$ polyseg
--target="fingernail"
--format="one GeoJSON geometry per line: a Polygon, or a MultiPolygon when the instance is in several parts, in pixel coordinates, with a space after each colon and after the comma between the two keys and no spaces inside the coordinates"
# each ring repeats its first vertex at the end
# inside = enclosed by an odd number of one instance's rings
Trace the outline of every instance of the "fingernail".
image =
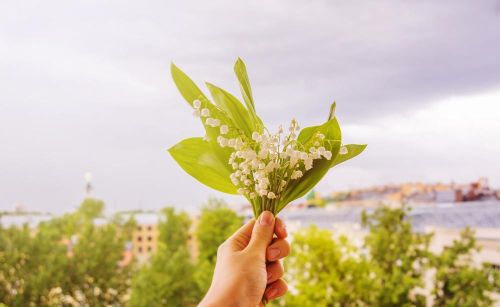
{"type": "Polygon", "coordinates": [[[270,259],[273,260],[278,259],[276,258],[280,255],[280,251],[279,248],[272,248],[268,250],[268,254],[270,259]]]}
{"type": "Polygon", "coordinates": [[[266,294],[266,297],[269,299],[273,298],[277,295],[278,291],[276,288],[272,288],[268,290],[266,294]]]}
{"type": "Polygon", "coordinates": [[[274,218],[273,214],[269,211],[264,211],[261,215],[260,220],[260,224],[263,225],[268,226],[272,225],[274,218]]]}

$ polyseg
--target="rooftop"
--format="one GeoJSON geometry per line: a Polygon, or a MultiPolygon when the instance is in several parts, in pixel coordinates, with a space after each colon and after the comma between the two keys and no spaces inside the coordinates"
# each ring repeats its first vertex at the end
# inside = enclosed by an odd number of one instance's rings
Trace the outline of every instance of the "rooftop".
{"type": "MultiPolygon", "coordinates": [[[[500,201],[483,202],[451,203],[444,203],[414,206],[409,214],[412,220],[412,223],[416,231],[423,231],[425,227],[432,226],[442,228],[460,229],[469,226],[473,228],[496,228],[500,229],[500,201]]],[[[314,224],[322,228],[334,228],[334,223],[361,223],[361,211],[373,212],[374,208],[366,208],[358,206],[353,207],[331,208],[312,208],[304,210],[284,210],[280,215],[288,221],[296,221],[306,225],[314,224]]]]}

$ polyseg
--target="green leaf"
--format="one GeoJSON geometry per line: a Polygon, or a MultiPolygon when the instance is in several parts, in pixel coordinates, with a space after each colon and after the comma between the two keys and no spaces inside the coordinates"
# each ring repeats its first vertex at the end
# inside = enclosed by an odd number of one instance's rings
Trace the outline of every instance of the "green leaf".
{"type": "Polygon", "coordinates": [[[245,64],[239,57],[234,66],[234,70],[236,75],[239,82],[241,92],[246,105],[249,112],[254,125],[259,133],[262,133],[264,126],[262,121],[256,113],[255,105],[253,100],[253,96],[245,64]]]}
{"type": "Polygon", "coordinates": [[[330,120],[335,117],[336,104],[335,100],[331,105],[329,113],[328,120],[330,120]]]}
{"type": "Polygon", "coordinates": [[[367,145],[365,144],[349,144],[344,146],[348,149],[347,154],[341,155],[337,155],[333,161],[332,167],[353,158],[363,152],[367,145]]]}
{"type": "Polygon", "coordinates": [[[222,109],[233,122],[243,133],[249,137],[251,137],[252,132],[256,131],[256,127],[252,122],[250,118],[249,113],[240,101],[235,97],[226,91],[210,83],[206,83],[207,87],[208,87],[217,106],[222,109]]]}
{"type": "MultiPolygon", "coordinates": [[[[322,125],[315,125],[317,126],[313,126],[307,127],[302,129],[299,134],[297,140],[300,144],[306,145],[318,131],[318,129],[320,129],[322,125]]],[[[333,102],[330,108],[327,122],[328,122],[336,117],[335,116],[336,102],[333,102]]]]}
{"type": "MultiPolygon", "coordinates": [[[[218,118],[221,122],[221,125],[227,125],[232,128],[236,128],[236,127],[232,120],[228,116],[225,112],[209,101],[203,97],[199,97],[203,107],[209,109],[210,113],[210,117],[218,118]]],[[[212,127],[206,124],[205,118],[199,117],[205,129],[206,133],[210,140],[216,143],[216,139],[220,134],[220,127],[212,127]]]]}
{"type": "Polygon", "coordinates": [[[249,80],[244,62],[239,58],[238,58],[234,66],[234,70],[237,77],[239,81],[240,89],[248,110],[255,113],[255,105],[254,105],[252,92],[249,80]]]}
{"type": "Polygon", "coordinates": [[[229,177],[230,173],[224,162],[221,161],[217,156],[211,143],[203,140],[203,138],[195,137],[183,140],[169,149],[169,152],[183,170],[200,182],[212,188],[225,193],[232,194],[237,194],[235,186],[231,182],[229,177]]]}
{"type": "MultiPolygon", "coordinates": [[[[171,68],[172,76],[177,87],[181,94],[191,106],[195,99],[199,99],[202,103],[203,106],[209,109],[212,115],[221,120],[222,124],[226,124],[234,128],[235,125],[225,112],[212,103],[207,98],[190,78],[172,63],[171,68]]],[[[228,148],[221,148],[217,143],[216,139],[219,134],[219,128],[206,126],[202,118],[202,122],[205,128],[206,133],[210,140],[209,142],[204,142],[203,145],[219,160],[224,168],[228,171],[231,170],[227,164],[231,150],[228,148]]]]}
{"type": "Polygon", "coordinates": [[[301,130],[296,140],[301,144],[305,146],[310,142],[317,133],[321,133],[325,136],[325,140],[333,141],[333,140],[337,141],[341,141],[341,134],[340,127],[336,118],[333,118],[321,125],[306,127],[301,130]]]}
{"type": "Polygon", "coordinates": [[[221,147],[218,143],[215,137],[213,137],[209,142],[212,150],[216,158],[220,161],[222,165],[227,171],[228,176],[230,175],[229,174],[233,172],[233,170],[231,166],[228,162],[230,156],[233,151],[233,149],[228,147],[221,147]]]}
{"type": "Polygon", "coordinates": [[[300,179],[292,181],[287,188],[281,199],[280,199],[278,212],[292,201],[303,196],[315,186],[326,174],[335,160],[340,148],[341,140],[341,132],[340,127],[335,117],[322,125],[305,128],[303,130],[308,130],[302,135],[306,136],[312,133],[319,132],[325,135],[325,149],[332,151],[332,159],[330,160],[323,159],[315,160],[313,164],[313,168],[306,172],[304,174],[300,179]]]}
{"type": "Polygon", "coordinates": [[[174,64],[172,62],[171,67],[171,71],[172,77],[179,91],[186,101],[192,106],[194,100],[199,99],[202,97],[208,100],[201,90],[197,86],[189,77],[174,64]]]}
{"type": "MultiPolygon", "coordinates": [[[[305,173],[303,177],[290,183],[278,205],[278,212],[291,202],[303,196],[313,188],[326,174],[330,168],[331,164],[331,160],[322,159],[314,161],[313,168],[305,173]]],[[[341,146],[337,145],[336,152],[341,146]]]]}
{"type": "Polygon", "coordinates": [[[318,131],[318,129],[322,126],[318,125],[316,126],[310,126],[302,129],[299,134],[297,138],[297,140],[300,144],[305,145],[309,142],[318,131]]]}
{"type": "Polygon", "coordinates": [[[340,126],[336,118],[334,117],[326,122],[320,126],[319,131],[321,133],[325,135],[325,139],[329,140],[333,140],[340,141],[341,139],[341,131],[340,126]]]}

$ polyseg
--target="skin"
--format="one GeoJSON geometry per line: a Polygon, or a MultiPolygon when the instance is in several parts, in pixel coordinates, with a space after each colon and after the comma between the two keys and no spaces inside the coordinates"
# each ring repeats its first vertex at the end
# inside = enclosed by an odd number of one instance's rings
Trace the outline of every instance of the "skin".
{"type": "Polygon", "coordinates": [[[253,219],[243,226],[221,245],[218,250],[216,267],[210,288],[205,297],[199,305],[201,307],[224,306],[252,307],[263,306],[262,301],[263,297],[269,301],[284,295],[288,289],[287,285],[282,279],[284,270],[280,260],[288,255],[290,251],[289,243],[285,240],[287,236],[286,228],[282,220],[274,217],[270,211],[264,211],[257,220],[253,219]]]}

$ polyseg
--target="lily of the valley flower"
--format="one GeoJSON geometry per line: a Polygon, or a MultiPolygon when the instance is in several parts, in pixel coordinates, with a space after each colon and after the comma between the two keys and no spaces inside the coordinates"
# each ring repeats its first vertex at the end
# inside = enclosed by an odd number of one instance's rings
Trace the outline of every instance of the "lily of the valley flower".
{"type": "MultiPolygon", "coordinates": [[[[220,119],[209,117],[204,120],[206,125],[212,127],[220,127],[217,143],[223,148],[229,147],[233,149],[227,162],[232,166],[234,172],[230,174],[231,181],[237,188],[237,193],[250,198],[261,197],[271,199],[276,199],[280,197],[282,192],[291,181],[300,179],[304,173],[313,168],[315,160],[324,159],[330,160],[333,152],[326,150],[323,144],[326,137],[320,133],[315,136],[316,140],[313,145],[306,148],[297,141],[297,133],[300,128],[296,119],[291,120],[288,134],[284,136],[284,130],[281,126],[274,135],[266,131],[261,134],[255,131],[251,133],[251,140],[242,134],[226,137],[230,129],[225,125],[220,126],[220,119]]],[[[201,107],[198,99],[192,102],[195,111],[201,107]]],[[[206,109],[202,109],[201,113],[209,114],[206,109]]]]}
{"type": "Polygon", "coordinates": [[[231,94],[220,88],[207,83],[214,101],[209,100],[190,78],[174,65],[172,65],[172,75],[179,91],[193,109],[193,115],[199,118],[203,124],[207,134],[202,138],[187,138],[168,150],[183,169],[201,182],[213,188],[226,193],[244,195],[252,205],[256,217],[264,210],[269,210],[276,214],[290,202],[302,196],[314,187],[331,168],[361,153],[366,145],[353,144],[342,146],[340,127],[335,116],[335,103],[332,104],[327,121],[320,125],[307,127],[301,130],[298,121],[293,118],[287,128],[279,127],[276,132],[269,131],[256,113],[252,92],[244,63],[239,59],[235,65],[235,70],[243,96],[244,104],[231,94]]]}

